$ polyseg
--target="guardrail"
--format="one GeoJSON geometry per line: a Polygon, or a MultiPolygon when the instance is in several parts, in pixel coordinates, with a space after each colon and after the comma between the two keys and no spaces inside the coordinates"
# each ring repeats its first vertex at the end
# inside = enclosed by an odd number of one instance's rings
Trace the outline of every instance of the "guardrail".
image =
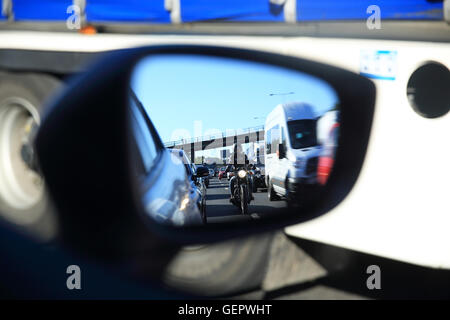
{"type": "Polygon", "coordinates": [[[198,142],[220,139],[228,137],[246,134],[259,131],[264,130],[264,124],[259,126],[251,127],[242,129],[230,130],[225,131],[219,134],[204,136],[190,138],[173,141],[164,142],[164,147],[175,147],[173,146],[188,144],[198,142]]]}

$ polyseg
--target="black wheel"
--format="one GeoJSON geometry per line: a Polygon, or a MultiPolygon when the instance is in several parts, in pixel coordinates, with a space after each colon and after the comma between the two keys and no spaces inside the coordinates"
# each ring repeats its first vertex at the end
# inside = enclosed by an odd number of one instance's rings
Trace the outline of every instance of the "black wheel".
{"type": "Polygon", "coordinates": [[[0,72],[0,211],[7,220],[19,226],[23,226],[29,231],[42,238],[47,239],[54,235],[55,225],[55,218],[54,211],[45,188],[44,182],[38,171],[25,160],[35,157],[32,148],[32,134],[40,123],[44,101],[61,86],[61,82],[55,78],[44,74],[26,73],[14,73],[0,72]]]}
{"type": "Polygon", "coordinates": [[[248,192],[247,187],[244,183],[244,185],[241,185],[240,192],[241,213],[245,215],[249,214],[248,213],[248,192]]]}
{"type": "Polygon", "coordinates": [[[274,191],[272,182],[269,179],[268,184],[268,188],[267,193],[268,191],[268,197],[269,201],[275,201],[279,199],[278,195],[274,191]]]}
{"type": "Polygon", "coordinates": [[[228,296],[238,292],[251,291],[260,289],[267,270],[269,256],[271,243],[273,238],[273,234],[264,234],[245,238],[241,238],[230,241],[207,245],[191,247],[186,247],[177,254],[168,267],[164,278],[164,282],[169,285],[202,295],[215,296],[228,296]]]}
{"type": "Polygon", "coordinates": [[[288,208],[292,209],[301,210],[307,205],[307,201],[310,200],[306,194],[302,193],[294,196],[290,196],[288,193],[287,200],[287,204],[288,208]]]}
{"type": "Polygon", "coordinates": [[[287,200],[286,198],[286,202],[288,209],[293,210],[297,209],[301,209],[302,207],[301,203],[300,201],[296,199],[292,199],[288,198],[287,200]]]}
{"type": "Polygon", "coordinates": [[[233,204],[239,208],[240,211],[240,202],[241,202],[240,198],[241,200],[240,196],[241,198],[240,190],[236,185],[233,191],[234,195],[234,200],[233,204]]]}
{"type": "Polygon", "coordinates": [[[258,186],[257,188],[256,184],[254,180],[252,186],[252,191],[253,193],[257,193],[258,189],[258,186]]]}
{"type": "Polygon", "coordinates": [[[206,207],[206,203],[203,203],[202,206],[202,220],[203,224],[207,224],[207,218],[206,207]]]}

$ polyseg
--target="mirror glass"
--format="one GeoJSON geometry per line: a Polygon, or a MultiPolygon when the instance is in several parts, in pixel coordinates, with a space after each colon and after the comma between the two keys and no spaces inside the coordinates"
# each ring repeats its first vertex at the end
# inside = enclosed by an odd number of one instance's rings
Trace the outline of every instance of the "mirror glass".
{"type": "Polygon", "coordinates": [[[208,225],[226,222],[239,222],[265,218],[270,215],[295,210],[300,216],[307,201],[316,201],[332,170],[339,132],[339,101],[336,92],[327,82],[307,74],[275,66],[241,60],[199,55],[168,54],[147,56],[137,64],[132,74],[130,86],[130,128],[133,138],[131,155],[134,172],[145,211],[152,219],[160,223],[175,226],[208,225]]]}

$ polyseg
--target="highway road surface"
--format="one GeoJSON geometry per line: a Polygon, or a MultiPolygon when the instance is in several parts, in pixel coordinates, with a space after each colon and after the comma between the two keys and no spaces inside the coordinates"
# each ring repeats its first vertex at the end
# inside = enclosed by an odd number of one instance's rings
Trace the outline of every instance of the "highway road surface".
{"type": "MultiPolygon", "coordinates": [[[[262,285],[262,289],[239,296],[233,297],[244,299],[299,299],[303,300],[314,299],[368,299],[363,295],[330,285],[334,278],[302,249],[286,237],[283,233],[279,232],[275,238],[270,251],[270,261],[267,273],[262,285]]],[[[259,189],[254,195],[255,200],[250,203],[249,208],[250,214],[245,216],[241,214],[238,208],[229,202],[229,183],[227,179],[220,180],[215,177],[210,179],[210,183],[207,192],[207,208],[208,224],[212,224],[233,221],[243,221],[251,219],[258,219],[268,214],[279,214],[281,210],[287,209],[285,201],[269,201],[267,195],[267,189],[259,189]]]]}
{"type": "Polygon", "coordinates": [[[267,195],[267,189],[258,189],[258,192],[253,193],[255,199],[249,204],[249,215],[242,215],[240,212],[238,207],[229,202],[230,195],[229,186],[229,181],[225,179],[220,180],[215,177],[210,179],[210,183],[207,190],[206,205],[208,224],[219,223],[234,221],[243,221],[251,219],[258,219],[269,214],[276,214],[281,210],[286,209],[286,204],[284,200],[276,201],[269,201],[267,195]]]}

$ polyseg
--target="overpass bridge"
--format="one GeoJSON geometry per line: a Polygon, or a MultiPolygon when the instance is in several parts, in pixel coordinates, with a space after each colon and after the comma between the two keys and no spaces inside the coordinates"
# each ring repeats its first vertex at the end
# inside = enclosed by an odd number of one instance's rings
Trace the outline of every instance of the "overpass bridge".
{"type": "MultiPolygon", "coordinates": [[[[166,148],[183,149],[193,164],[195,160],[195,152],[216,149],[222,149],[227,147],[231,147],[235,142],[239,144],[263,141],[264,139],[264,125],[259,126],[235,130],[228,130],[219,134],[198,137],[173,141],[165,142],[164,145],[166,148]]],[[[222,159],[224,164],[227,156],[226,153],[226,148],[222,152],[222,159]]],[[[259,158],[259,153],[255,155],[259,158]]]]}

